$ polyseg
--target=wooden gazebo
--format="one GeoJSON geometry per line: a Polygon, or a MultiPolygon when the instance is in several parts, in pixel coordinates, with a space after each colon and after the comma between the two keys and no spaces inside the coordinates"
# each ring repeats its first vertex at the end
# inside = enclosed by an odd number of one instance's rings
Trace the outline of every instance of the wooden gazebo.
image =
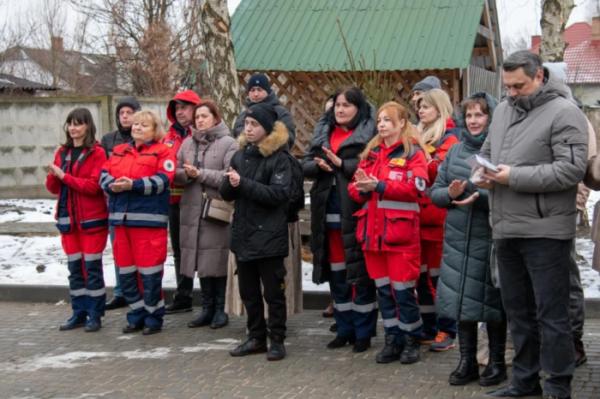
{"type": "Polygon", "coordinates": [[[327,97],[334,91],[336,82],[347,80],[350,73],[355,77],[378,74],[378,80],[394,82],[399,99],[408,100],[413,85],[427,75],[436,75],[456,104],[467,94],[481,89],[499,95],[498,67],[501,62],[501,49],[495,0],[242,0],[231,20],[236,62],[242,84],[254,72],[264,72],[270,77],[271,83],[282,103],[290,109],[297,125],[298,150],[302,150],[310,139],[314,125],[321,114],[327,97]]]}

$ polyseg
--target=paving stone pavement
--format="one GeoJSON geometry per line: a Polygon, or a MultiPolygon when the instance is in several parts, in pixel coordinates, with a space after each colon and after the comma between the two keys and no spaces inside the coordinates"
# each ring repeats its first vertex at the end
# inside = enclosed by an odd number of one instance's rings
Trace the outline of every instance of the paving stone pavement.
{"type": "MultiPolygon", "coordinates": [[[[447,385],[447,376],[456,364],[457,350],[437,354],[423,351],[423,362],[408,367],[399,363],[378,366],[373,359],[382,345],[383,335],[381,327],[371,349],[361,354],[353,354],[350,347],[331,351],[324,348],[333,335],[327,331],[332,319],[322,319],[319,311],[310,311],[291,317],[288,324],[289,336],[287,340],[288,358],[279,362],[267,362],[263,354],[234,359],[226,353],[244,336],[244,318],[233,317],[229,326],[219,330],[186,328],[186,323],[193,317],[191,313],[167,316],[164,332],[151,336],[121,334],[121,329],[125,323],[124,310],[110,311],[104,319],[104,326],[99,333],[86,333],[81,329],[60,333],[56,327],[69,316],[69,305],[62,303],[52,304],[0,302],[0,398],[21,399],[62,398],[66,399],[125,398],[189,399],[206,398],[404,398],[416,399],[484,398],[487,390],[474,383],[460,388],[447,385]]],[[[585,399],[600,398],[600,319],[587,319],[585,339],[589,361],[577,370],[574,381],[574,398],[585,399]]]]}

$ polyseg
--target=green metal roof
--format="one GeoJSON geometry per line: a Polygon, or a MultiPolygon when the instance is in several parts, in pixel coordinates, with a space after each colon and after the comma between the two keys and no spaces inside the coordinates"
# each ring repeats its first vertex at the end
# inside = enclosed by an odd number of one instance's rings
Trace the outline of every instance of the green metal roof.
{"type": "Polygon", "coordinates": [[[466,68],[470,63],[472,51],[485,0],[242,0],[232,18],[232,32],[237,68],[241,70],[324,71],[347,71],[352,69],[336,21],[339,17],[344,34],[355,59],[364,58],[368,70],[410,70],[466,68]]]}

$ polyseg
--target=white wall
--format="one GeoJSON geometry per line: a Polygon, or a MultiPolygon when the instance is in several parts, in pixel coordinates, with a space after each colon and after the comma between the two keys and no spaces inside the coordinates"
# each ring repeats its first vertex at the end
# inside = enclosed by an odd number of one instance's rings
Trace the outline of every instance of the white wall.
{"type": "MultiPolygon", "coordinates": [[[[114,106],[119,98],[103,97],[91,97],[89,98],[38,98],[0,99],[0,197],[35,197],[47,195],[43,186],[46,175],[45,166],[53,160],[53,155],[60,144],[66,140],[63,127],[66,117],[71,110],[78,107],[85,107],[90,110],[97,128],[98,141],[104,133],[114,130],[114,106]]],[[[166,123],[166,106],[168,99],[148,99],[140,101],[143,107],[156,110],[166,123]]]]}

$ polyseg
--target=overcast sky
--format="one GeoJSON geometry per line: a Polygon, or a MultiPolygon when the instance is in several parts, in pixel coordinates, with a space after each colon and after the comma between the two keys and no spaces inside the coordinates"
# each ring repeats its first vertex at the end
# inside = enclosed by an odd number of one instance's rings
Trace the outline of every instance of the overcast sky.
{"type": "MultiPolygon", "coordinates": [[[[539,22],[540,16],[540,0],[496,0],[498,9],[500,28],[502,38],[528,37],[540,32],[539,22]]],[[[42,8],[43,3],[49,0],[22,0],[18,1],[8,0],[0,0],[0,27],[5,25],[13,26],[42,8]]],[[[576,6],[571,15],[569,23],[590,20],[593,13],[597,10],[600,0],[575,0],[576,6]]],[[[65,0],[65,6],[66,32],[74,30],[78,18],[77,14],[65,0]]],[[[231,14],[238,5],[241,0],[228,0],[228,6],[231,14]]]]}

